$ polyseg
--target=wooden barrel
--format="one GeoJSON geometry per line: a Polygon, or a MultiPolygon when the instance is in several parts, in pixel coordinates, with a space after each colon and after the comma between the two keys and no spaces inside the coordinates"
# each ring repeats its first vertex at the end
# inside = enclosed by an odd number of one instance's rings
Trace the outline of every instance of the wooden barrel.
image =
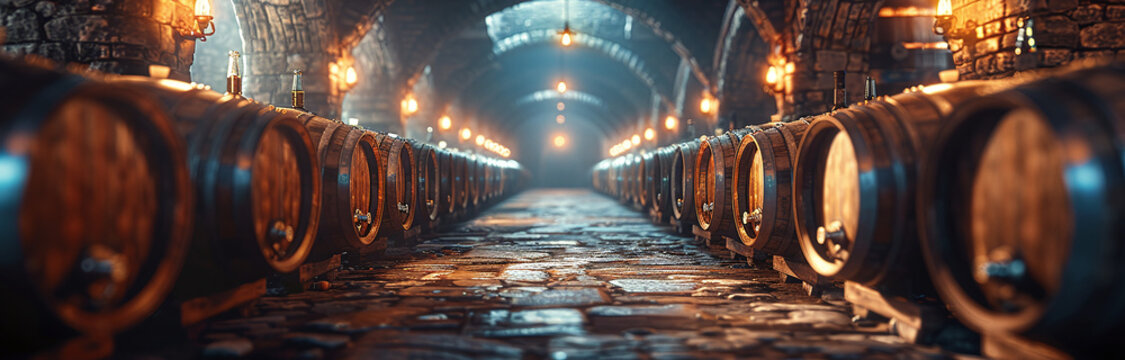
{"type": "Polygon", "coordinates": [[[655,169],[651,172],[654,174],[654,187],[651,197],[655,207],[660,211],[665,218],[671,217],[673,199],[671,187],[671,171],[676,153],[676,146],[669,146],[657,150],[656,157],[657,161],[654,162],[655,169]]]}
{"type": "Polygon", "coordinates": [[[737,152],[732,188],[732,214],[736,216],[736,227],[740,240],[750,248],[772,255],[800,256],[793,219],[792,186],[792,168],[799,144],[809,123],[803,119],[792,122],[764,126],[762,130],[743,137],[737,152]]]}
{"type": "Polygon", "coordinates": [[[694,209],[694,175],[695,161],[701,143],[698,139],[678,145],[673,155],[673,163],[670,173],[673,217],[682,223],[695,224],[696,216],[694,209]]]}
{"type": "Polygon", "coordinates": [[[380,229],[390,237],[399,237],[404,231],[413,229],[417,210],[416,201],[418,197],[417,186],[417,168],[414,148],[403,138],[394,134],[375,133],[376,140],[379,145],[381,159],[385,159],[385,210],[384,217],[388,221],[380,229]]]}
{"type": "Polygon", "coordinates": [[[457,180],[457,175],[454,170],[454,160],[452,152],[444,150],[437,151],[439,162],[439,172],[441,175],[439,178],[439,184],[441,195],[441,201],[439,205],[441,211],[441,215],[448,217],[448,215],[455,213],[458,209],[457,196],[455,192],[457,180]]]}
{"type": "Polygon", "coordinates": [[[805,257],[811,267],[820,274],[874,286],[889,277],[913,276],[918,265],[917,240],[913,217],[917,159],[932,138],[942,121],[948,118],[950,111],[970,99],[990,93],[1001,85],[994,82],[963,82],[956,85],[943,84],[920,91],[896,95],[813,118],[801,142],[794,172],[794,208],[798,239],[805,257]]]}
{"type": "Polygon", "coordinates": [[[321,215],[321,176],[316,147],[303,123],[294,115],[277,111],[271,106],[260,104],[244,98],[223,95],[182,82],[167,80],[155,82],[145,77],[120,78],[114,82],[137,87],[159,98],[174,119],[177,130],[187,141],[189,166],[196,192],[196,223],[191,253],[175,295],[181,299],[212,293],[217,290],[255,280],[274,272],[286,273],[296,270],[308,256],[314,243],[321,215]]]}
{"type": "Polygon", "coordinates": [[[0,123],[0,239],[0,318],[0,332],[7,355],[34,350],[82,332],[102,339],[140,322],[162,303],[178,276],[187,250],[192,222],[192,195],[183,144],[172,128],[169,116],[148,94],[117,84],[108,84],[50,70],[49,65],[31,66],[0,59],[0,123]]]}
{"type": "Polygon", "coordinates": [[[469,156],[467,163],[470,183],[469,192],[470,190],[470,204],[475,210],[484,205],[481,198],[481,183],[483,180],[483,171],[480,157],[474,154],[469,156]]]}
{"type": "Polygon", "coordinates": [[[454,182],[455,188],[454,192],[459,211],[464,211],[468,209],[470,205],[470,185],[467,158],[465,154],[458,152],[453,154],[454,182]]]}
{"type": "Polygon", "coordinates": [[[441,177],[439,160],[434,147],[428,144],[417,142],[414,145],[418,160],[418,197],[417,208],[425,218],[423,222],[428,226],[431,225],[439,219],[440,212],[439,205],[441,197],[439,178],[441,177]]]}
{"type": "Polygon", "coordinates": [[[298,118],[304,123],[317,147],[321,169],[322,200],[320,225],[312,256],[314,260],[321,260],[343,251],[361,254],[386,247],[375,244],[379,229],[383,221],[385,188],[384,175],[377,142],[373,134],[362,129],[301,111],[289,109],[278,109],[298,118]]]}
{"type": "Polygon", "coordinates": [[[482,157],[482,169],[483,173],[482,190],[482,201],[489,202],[494,196],[495,183],[494,174],[494,167],[492,159],[486,157],[482,157]]]}
{"type": "Polygon", "coordinates": [[[918,210],[926,261],[936,289],[956,315],[969,326],[983,332],[1016,334],[1059,346],[1080,357],[1101,357],[1108,348],[1120,354],[1119,335],[1125,332],[1125,241],[1125,117],[1125,67],[1117,66],[1086,69],[1031,83],[973,101],[958,108],[939,136],[923,170],[919,190],[918,210]]]}
{"type": "Polygon", "coordinates": [[[736,155],[742,134],[756,130],[757,129],[740,129],[712,137],[701,143],[694,164],[694,209],[699,227],[703,230],[730,237],[737,236],[735,226],[736,216],[732,214],[732,204],[731,187],[736,155]]]}
{"type": "Polygon", "coordinates": [[[648,169],[652,160],[652,153],[643,153],[635,157],[635,165],[636,169],[634,173],[634,188],[633,203],[643,209],[646,209],[649,203],[649,183],[647,180],[648,169]]]}
{"type": "Polygon", "coordinates": [[[651,152],[645,175],[646,198],[649,208],[659,211],[663,211],[665,207],[662,203],[667,198],[666,194],[661,196],[664,178],[662,173],[664,168],[663,163],[665,160],[666,154],[663,148],[651,152]]]}

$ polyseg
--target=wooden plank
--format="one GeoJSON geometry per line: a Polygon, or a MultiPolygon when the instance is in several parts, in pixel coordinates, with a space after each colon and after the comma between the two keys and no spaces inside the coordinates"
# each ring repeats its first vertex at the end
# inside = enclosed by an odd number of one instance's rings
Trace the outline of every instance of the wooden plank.
{"type": "Polygon", "coordinates": [[[300,266],[298,270],[298,280],[302,286],[307,284],[314,278],[332,271],[337,270],[341,267],[341,254],[336,254],[325,260],[317,262],[309,262],[300,266]]]}
{"type": "Polygon", "coordinates": [[[264,278],[242,285],[230,290],[207,296],[191,299],[181,303],[181,323],[186,326],[197,323],[211,317],[261,297],[266,293],[266,279],[264,278]]]}
{"type": "Polygon", "coordinates": [[[857,307],[856,313],[873,312],[892,320],[895,332],[909,342],[913,343],[924,342],[944,326],[947,316],[943,310],[935,306],[913,302],[899,296],[887,296],[879,291],[862,285],[858,283],[845,281],[844,296],[845,300],[857,307]]]}

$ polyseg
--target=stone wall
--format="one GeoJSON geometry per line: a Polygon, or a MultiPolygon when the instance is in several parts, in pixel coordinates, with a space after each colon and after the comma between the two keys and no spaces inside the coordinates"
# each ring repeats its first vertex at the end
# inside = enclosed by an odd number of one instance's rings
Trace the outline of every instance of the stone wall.
{"type": "Polygon", "coordinates": [[[2,47],[4,51],[17,54],[35,54],[58,61],[87,64],[93,69],[110,73],[149,75],[149,65],[167,65],[171,70],[170,77],[183,80],[190,80],[189,69],[193,60],[195,40],[191,35],[196,26],[194,19],[194,0],[139,0],[123,1],[101,0],[0,0],[0,26],[6,27],[7,41],[2,47]]]}
{"type": "Polygon", "coordinates": [[[280,106],[290,106],[291,100],[292,70],[300,70],[304,72],[305,108],[321,116],[332,118],[338,118],[345,89],[340,83],[341,75],[350,64],[349,57],[345,57],[330,24],[327,7],[324,0],[233,0],[243,40],[244,82],[244,95],[255,100],[280,106]]]}
{"type": "Polygon", "coordinates": [[[1001,78],[1009,76],[1018,71],[1063,65],[1073,60],[1088,57],[1114,57],[1125,60],[1125,1],[1117,0],[1102,1],[1084,0],[952,0],[953,14],[957,19],[956,27],[966,28],[968,37],[960,39],[948,38],[961,79],[1001,78]],[[965,25],[969,20],[979,25],[969,30],[965,25]]]}

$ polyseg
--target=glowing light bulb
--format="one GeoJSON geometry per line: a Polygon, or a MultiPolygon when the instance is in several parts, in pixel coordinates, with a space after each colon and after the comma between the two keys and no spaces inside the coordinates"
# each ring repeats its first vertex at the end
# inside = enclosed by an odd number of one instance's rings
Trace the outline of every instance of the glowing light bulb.
{"type": "Polygon", "coordinates": [[[447,115],[440,117],[439,123],[439,127],[443,130],[447,130],[451,128],[452,124],[451,118],[447,115]]]}
{"type": "Polygon", "coordinates": [[[350,85],[355,85],[358,81],[358,75],[354,67],[349,66],[346,71],[345,80],[347,85],[352,86],[350,85]]]}
{"type": "Polygon", "coordinates": [[[936,15],[941,16],[952,16],[952,6],[950,0],[940,0],[937,6],[936,15]]]}
{"type": "Polygon", "coordinates": [[[712,103],[710,99],[706,96],[704,96],[700,103],[700,109],[702,113],[706,114],[710,114],[712,110],[712,103]]]}
{"type": "Polygon", "coordinates": [[[563,81],[561,81],[557,83],[556,90],[560,93],[565,93],[567,90],[567,84],[563,81]]]}
{"type": "Polygon", "coordinates": [[[563,46],[569,46],[572,44],[572,40],[571,35],[569,32],[564,32],[561,37],[560,41],[563,46]]]}
{"type": "Polygon", "coordinates": [[[766,80],[767,84],[775,84],[778,82],[779,78],[778,69],[774,66],[770,66],[766,74],[766,80]]]}
{"type": "Polygon", "coordinates": [[[635,134],[630,138],[630,142],[635,146],[640,144],[641,140],[641,139],[640,135],[636,134],[635,134]]]}
{"type": "Polygon", "coordinates": [[[566,145],[566,141],[567,141],[566,137],[562,135],[556,135],[553,140],[555,147],[560,148],[564,147],[566,145]]]}
{"type": "Polygon", "coordinates": [[[557,110],[560,111],[564,111],[566,107],[564,103],[562,102],[558,102],[556,106],[557,110]]]}
{"type": "Polygon", "coordinates": [[[647,128],[644,132],[644,138],[647,140],[654,140],[656,134],[654,129],[650,127],[651,128],[647,128]]]}
{"type": "Polygon", "coordinates": [[[482,136],[484,135],[477,135],[475,139],[475,142],[478,146],[483,145],[485,141],[485,137],[482,136]]]}
{"type": "Polygon", "coordinates": [[[446,141],[443,140],[438,142],[438,147],[443,149],[447,148],[448,145],[446,141]]]}
{"type": "Polygon", "coordinates": [[[460,136],[462,140],[468,140],[472,137],[472,133],[470,129],[466,128],[462,128],[460,132],[460,136]]]}
{"type": "Polygon", "coordinates": [[[664,123],[665,128],[669,130],[675,130],[678,124],[678,119],[672,116],[667,116],[664,123]]]}
{"type": "Polygon", "coordinates": [[[566,122],[566,118],[565,116],[560,114],[556,116],[556,123],[560,124],[564,124],[566,122]]]}
{"type": "Polygon", "coordinates": [[[211,17],[211,7],[210,0],[196,0],[195,7],[195,11],[194,15],[198,17],[211,17]]]}

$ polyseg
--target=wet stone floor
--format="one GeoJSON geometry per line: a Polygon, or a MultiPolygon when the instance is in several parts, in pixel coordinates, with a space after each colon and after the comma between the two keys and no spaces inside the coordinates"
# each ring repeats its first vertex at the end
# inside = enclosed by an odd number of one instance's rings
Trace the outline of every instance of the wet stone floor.
{"type": "Polygon", "coordinates": [[[380,261],[346,266],[327,289],[267,296],[249,307],[245,314],[211,319],[193,331],[203,357],[249,356],[258,358],[617,359],[712,358],[941,358],[950,355],[938,349],[907,344],[889,333],[885,324],[853,323],[850,308],[834,298],[814,298],[803,293],[799,284],[783,283],[772,269],[753,269],[745,262],[654,225],[646,217],[610,199],[585,190],[534,190],[515,196],[477,217],[411,249],[393,249],[380,261]]]}

